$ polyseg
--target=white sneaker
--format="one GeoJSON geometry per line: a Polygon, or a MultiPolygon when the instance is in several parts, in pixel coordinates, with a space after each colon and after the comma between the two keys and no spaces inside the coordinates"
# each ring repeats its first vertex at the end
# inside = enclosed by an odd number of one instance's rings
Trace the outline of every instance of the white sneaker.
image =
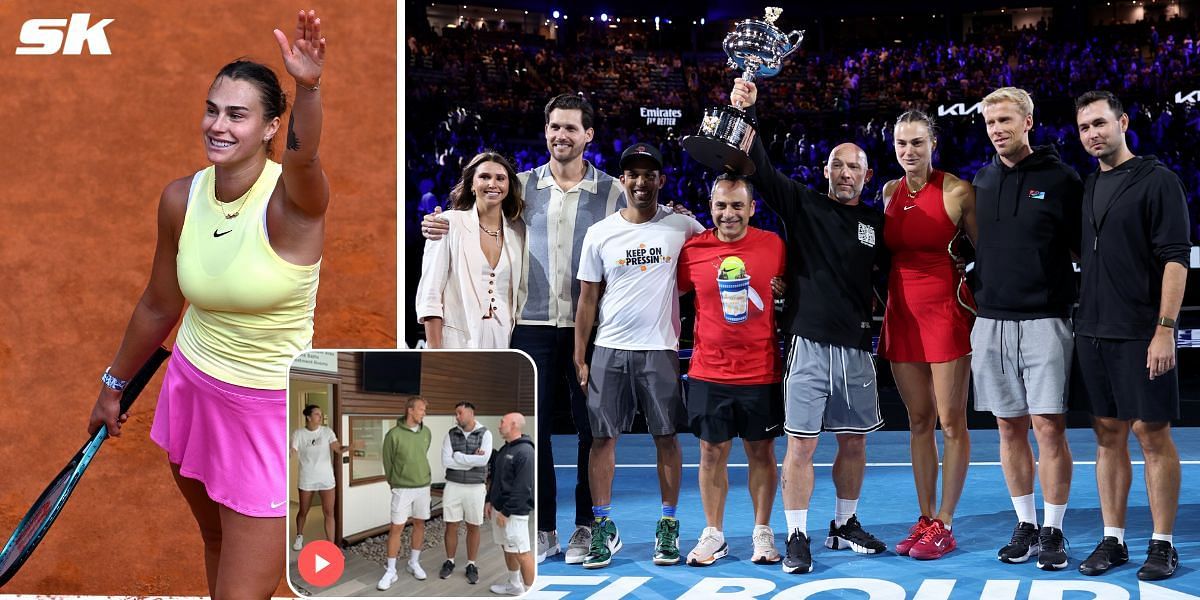
{"type": "Polygon", "coordinates": [[[752,533],[753,549],[752,562],[756,564],[774,564],[779,562],[782,558],[776,549],[774,543],[774,534],[770,527],[765,525],[756,525],[752,533]]]}
{"type": "Polygon", "coordinates": [[[296,551],[301,551],[303,547],[303,536],[299,534],[296,538],[292,547],[296,551]]]}
{"type": "Polygon", "coordinates": [[[419,564],[410,562],[406,564],[406,571],[412,574],[418,580],[425,580],[427,576],[425,572],[419,564]]]}
{"type": "Polygon", "coordinates": [[[398,574],[393,570],[387,570],[377,585],[377,589],[382,590],[388,590],[398,579],[398,574]]]}
{"type": "Polygon", "coordinates": [[[565,564],[581,564],[584,560],[590,549],[592,533],[591,527],[581,525],[576,527],[575,531],[570,538],[565,555],[565,564]]]}
{"type": "Polygon", "coordinates": [[[703,530],[696,547],[687,555],[687,565],[692,566],[707,566],[712,564],[717,560],[727,555],[728,548],[721,531],[713,527],[707,527],[703,530]]]}
{"type": "Polygon", "coordinates": [[[537,534],[538,550],[537,548],[536,562],[540,564],[548,557],[558,554],[561,550],[559,545],[556,531],[538,531],[537,534]]]}
{"type": "Polygon", "coordinates": [[[495,594],[517,596],[524,594],[526,590],[523,584],[514,584],[511,582],[506,582],[501,584],[495,584],[490,587],[490,591],[495,594]]]}

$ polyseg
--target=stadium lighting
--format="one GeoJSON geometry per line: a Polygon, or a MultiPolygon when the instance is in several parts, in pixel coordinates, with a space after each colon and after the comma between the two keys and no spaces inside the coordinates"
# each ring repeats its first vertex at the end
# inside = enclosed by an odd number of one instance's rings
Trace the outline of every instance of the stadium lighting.
{"type": "Polygon", "coordinates": [[[556,19],[560,18],[560,13],[557,9],[552,12],[552,16],[555,20],[556,19]]]}
{"type": "Polygon", "coordinates": [[[700,25],[702,25],[702,26],[706,24],[706,21],[704,17],[703,16],[700,20],[700,25]]]}
{"type": "Polygon", "coordinates": [[[595,21],[595,17],[589,17],[589,19],[592,23],[593,22],[595,21]]]}
{"type": "Polygon", "coordinates": [[[660,31],[660,17],[656,16],[654,18],[655,31],[660,31]]]}
{"type": "Polygon", "coordinates": [[[621,21],[620,17],[616,18],[616,23],[620,23],[621,21]]]}
{"type": "Polygon", "coordinates": [[[600,17],[600,18],[602,22],[606,22],[608,21],[608,17],[607,13],[602,13],[600,17]]]}

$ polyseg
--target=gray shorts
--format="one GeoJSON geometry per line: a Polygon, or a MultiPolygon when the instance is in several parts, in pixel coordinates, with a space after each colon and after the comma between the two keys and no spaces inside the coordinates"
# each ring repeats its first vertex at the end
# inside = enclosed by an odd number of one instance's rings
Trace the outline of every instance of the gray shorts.
{"type": "Polygon", "coordinates": [[[973,384],[975,393],[974,410],[992,412],[996,417],[1007,418],[1038,414],[1062,414],[1067,412],[1067,393],[1074,342],[1070,320],[1063,318],[1049,318],[1026,320],[997,320],[980,317],[976,319],[971,335],[973,384]]]}
{"type": "Polygon", "coordinates": [[[863,350],[816,342],[799,336],[792,336],[783,383],[785,403],[785,433],[798,437],[816,437],[822,431],[865,434],[880,429],[883,425],[878,399],[875,364],[870,353],[863,350]]]}
{"type": "Polygon", "coordinates": [[[587,409],[593,437],[610,438],[632,429],[636,410],[640,410],[645,417],[649,433],[653,435],[673,435],[684,412],[680,388],[679,359],[675,350],[618,350],[596,345],[594,349],[589,369],[587,409]]]}

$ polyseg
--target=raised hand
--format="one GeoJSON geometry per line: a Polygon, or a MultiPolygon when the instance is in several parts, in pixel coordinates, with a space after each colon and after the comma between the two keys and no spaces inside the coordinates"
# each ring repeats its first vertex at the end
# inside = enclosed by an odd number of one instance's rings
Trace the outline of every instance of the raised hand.
{"type": "Polygon", "coordinates": [[[287,37],[281,30],[275,29],[273,33],[280,48],[286,69],[299,85],[311,90],[319,85],[325,59],[326,41],[321,32],[321,20],[313,10],[303,11],[298,14],[294,41],[289,44],[287,37]]]}

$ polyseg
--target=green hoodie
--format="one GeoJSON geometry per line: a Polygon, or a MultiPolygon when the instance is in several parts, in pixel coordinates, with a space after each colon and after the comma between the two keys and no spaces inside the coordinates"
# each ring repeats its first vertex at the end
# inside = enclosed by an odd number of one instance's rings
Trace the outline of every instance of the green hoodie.
{"type": "Polygon", "coordinates": [[[431,486],[431,472],[427,457],[431,442],[431,431],[422,424],[415,432],[402,422],[393,428],[386,434],[382,451],[383,464],[386,477],[391,488],[418,488],[431,486]]]}

